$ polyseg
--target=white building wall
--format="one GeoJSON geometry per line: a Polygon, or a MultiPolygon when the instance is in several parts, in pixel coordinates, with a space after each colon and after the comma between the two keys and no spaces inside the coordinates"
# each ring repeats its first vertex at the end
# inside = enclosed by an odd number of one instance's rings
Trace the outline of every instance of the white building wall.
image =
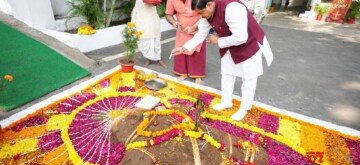
{"type": "Polygon", "coordinates": [[[55,15],[66,16],[67,12],[70,8],[68,4],[67,5],[67,0],[51,0],[51,4],[54,14],[55,15]]]}
{"type": "Polygon", "coordinates": [[[55,22],[53,11],[51,7],[51,5],[50,0],[1,0],[0,7],[1,11],[14,16],[17,19],[23,22],[32,27],[37,28],[46,28],[54,24],[55,22]]]}
{"type": "Polygon", "coordinates": [[[0,11],[1,11],[9,15],[14,15],[12,13],[12,9],[8,1],[9,0],[0,0],[0,11]]]}

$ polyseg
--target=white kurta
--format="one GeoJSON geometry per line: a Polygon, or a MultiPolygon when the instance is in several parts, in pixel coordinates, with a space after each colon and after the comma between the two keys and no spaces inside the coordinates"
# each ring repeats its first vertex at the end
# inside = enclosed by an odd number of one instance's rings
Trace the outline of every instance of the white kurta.
{"type": "Polygon", "coordinates": [[[142,32],[142,36],[141,37],[142,39],[146,39],[160,37],[161,32],[160,29],[160,19],[157,13],[156,6],[149,4],[144,3],[143,0],[136,0],[136,2],[132,12],[132,16],[131,21],[135,23],[136,23],[136,28],[142,32]]]}
{"type": "MultiPolygon", "coordinates": [[[[269,66],[273,58],[272,51],[265,36],[264,41],[262,46],[259,42],[260,49],[255,55],[248,59],[235,65],[228,50],[221,60],[221,73],[249,79],[256,77],[263,74],[262,60],[261,56],[263,53],[269,66]]],[[[246,7],[237,2],[233,2],[227,5],[225,15],[225,20],[230,29],[232,36],[220,37],[218,40],[218,45],[220,48],[224,48],[237,45],[240,45],[246,42],[248,37],[247,28],[247,14],[246,7]]],[[[211,27],[209,23],[206,19],[202,18],[200,21],[198,26],[199,30],[192,39],[183,46],[188,50],[193,50],[194,46],[203,41],[207,36],[211,27]]]]}
{"type": "MultiPolygon", "coordinates": [[[[232,119],[237,120],[241,120],[246,114],[249,109],[251,109],[256,89],[257,79],[258,76],[263,74],[262,59],[262,53],[264,55],[268,65],[270,65],[273,59],[273,55],[269,44],[265,36],[264,39],[263,45],[259,44],[260,50],[250,58],[240,63],[236,64],[234,62],[229,51],[228,50],[221,59],[221,71],[222,75],[221,84],[222,97],[221,102],[212,108],[219,110],[225,108],[233,107],[232,100],[232,95],[236,77],[242,77],[243,83],[241,87],[242,99],[239,110],[231,116],[232,119]]],[[[225,10],[225,21],[233,35],[218,38],[218,46],[221,48],[225,48],[233,46],[237,46],[246,43],[248,36],[247,28],[248,26],[247,11],[245,6],[236,2],[228,4],[225,10]]],[[[211,26],[207,20],[202,18],[199,23],[198,28],[199,30],[192,39],[183,46],[188,50],[192,50],[195,46],[204,41],[208,34],[211,26]]]]}
{"type": "Polygon", "coordinates": [[[157,13],[156,6],[149,4],[144,3],[143,0],[136,0],[136,2],[134,8],[132,12],[132,17],[131,21],[135,23],[136,25],[137,30],[141,31],[142,35],[139,41],[138,42],[138,49],[140,50],[144,57],[150,60],[161,60],[161,45],[160,38],[161,34],[160,27],[160,19],[157,13]]]}

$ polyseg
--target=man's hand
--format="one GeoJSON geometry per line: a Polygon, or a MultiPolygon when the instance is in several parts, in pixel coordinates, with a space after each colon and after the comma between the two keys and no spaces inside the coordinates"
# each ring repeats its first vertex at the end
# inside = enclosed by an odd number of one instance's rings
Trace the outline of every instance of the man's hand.
{"type": "Polygon", "coordinates": [[[178,48],[174,48],[171,52],[172,57],[173,56],[182,54],[186,51],[188,51],[183,47],[176,47],[178,48]]]}
{"type": "Polygon", "coordinates": [[[219,37],[217,35],[213,34],[209,36],[206,40],[208,43],[213,44],[217,44],[218,43],[218,39],[219,37]]]}
{"type": "Polygon", "coordinates": [[[185,28],[184,31],[186,34],[190,34],[194,32],[195,30],[195,28],[193,26],[189,26],[185,28]]]}

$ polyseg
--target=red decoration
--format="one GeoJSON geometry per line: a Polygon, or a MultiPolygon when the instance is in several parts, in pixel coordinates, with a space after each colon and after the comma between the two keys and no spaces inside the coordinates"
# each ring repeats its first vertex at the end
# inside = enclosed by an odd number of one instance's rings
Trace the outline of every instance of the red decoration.
{"type": "Polygon", "coordinates": [[[355,22],[355,18],[350,18],[352,19],[348,19],[347,23],[348,21],[348,24],[354,24],[355,22]]]}
{"type": "Polygon", "coordinates": [[[345,17],[348,10],[351,4],[351,0],[333,0],[331,7],[329,11],[329,19],[327,19],[328,22],[332,22],[343,23],[344,21],[344,17],[345,17]]]}
{"type": "Polygon", "coordinates": [[[144,3],[151,4],[155,6],[160,5],[158,4],[162,3],[162,0],[143,0],[144,3]]]}

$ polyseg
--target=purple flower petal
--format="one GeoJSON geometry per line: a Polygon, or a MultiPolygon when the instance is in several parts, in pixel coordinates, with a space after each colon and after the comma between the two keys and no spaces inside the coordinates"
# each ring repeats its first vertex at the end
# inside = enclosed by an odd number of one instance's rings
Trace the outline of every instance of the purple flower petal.
{"type": "Polygon", "coordinates": [[[60,131],[52,131],[54,132],[47,133],[47,134],[40,137],[39,140],[38,147],[45,151],[46,152],[48,152],[58,147],[63,144],[60,131]]]}
{"type": "Polygon", "coordinates": [[[360,141],[346,140],[346,143],[350,151],[350,153],[353,164],[357,165],[360,164],[360,141]]]}
{"type": "Polygon", "coordinates": [[[40,116],[37,116],[33,117],[23,122],[22,122],[11,129],[14,131],[18,132],[22,130],[22,129],[26,127],[30,127],[34,126],[41,125],[45,124],[48,120],[46,117],[40,116]]]}
{"type": "Polygon", "coordinates": [[[271,132],[272,133],[277,134],[277,133],[279,126],[279,118],[275,116],[267,114],[263,113],[265,114],[262,114],[258,122],[258,127],[263,129],[267,132],[271,132]]]}

